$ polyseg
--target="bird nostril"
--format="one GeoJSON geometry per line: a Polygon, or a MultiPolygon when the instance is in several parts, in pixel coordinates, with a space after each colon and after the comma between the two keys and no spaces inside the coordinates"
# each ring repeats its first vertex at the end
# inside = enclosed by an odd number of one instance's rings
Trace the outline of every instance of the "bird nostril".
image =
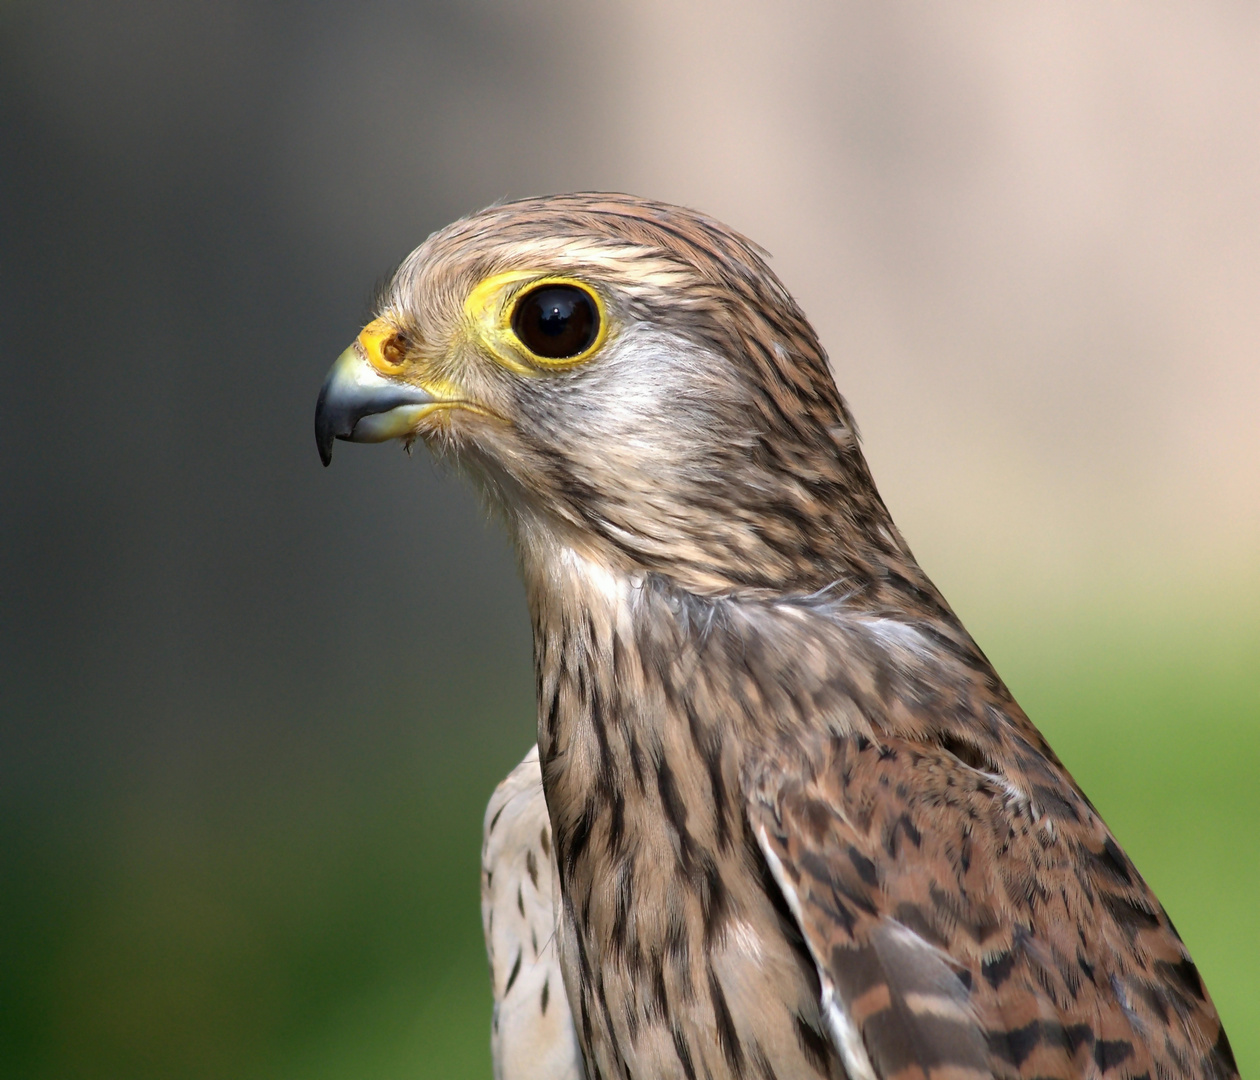
{"type": "Polygon", "coordinates": [[[387,363],[393,366],[400,366],[405,358],[408,343],[406,338],[400,333],[396,332],[382,342],[380,348],[382,359],[387,363]]]}

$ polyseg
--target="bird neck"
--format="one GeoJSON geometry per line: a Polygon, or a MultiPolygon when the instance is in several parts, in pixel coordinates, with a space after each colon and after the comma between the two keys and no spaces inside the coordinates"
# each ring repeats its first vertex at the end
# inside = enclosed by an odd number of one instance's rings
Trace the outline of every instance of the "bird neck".
{"type": "Polygon", "coordinates": [[[591,897],[598,858],[632,853],[632,863],[665,868],[676,863],[703,883],[721,853],[733,858],[743,837],[743,813],[738,795],[746,754],[761,737],[752,712],[730,713],[721,706],[730,690],[708,683],[718,672],[705,672],[706,643],[718,629],[711,619],[722,618],[718,605],[680,590],[656,575],[620,572],[566,547],[543,565],[525,566],[533,624],[538,698],[538,746],[564,897],[591,897]]]}
{"type": "Polygon", "coordinates": [[[912,581],[897,573],[881,583],[775,597],[750,594],[699,597],[660,575],[621,570],[560,545],[546,559],[523,559],[534,630],[540,760],[558,851],[571,870],[590,843],[616,847],[628,833],[666,836],[683,862],[688,850],[718,850],[744,827],[739,795],[749,766],[771,745],[810,758],[833,736],[859,734],[875,740],[890,734],[945,745],[983,769],[1010,758],[1014,739],[1045,747],[986,660],[922,574],[912,581]]]}

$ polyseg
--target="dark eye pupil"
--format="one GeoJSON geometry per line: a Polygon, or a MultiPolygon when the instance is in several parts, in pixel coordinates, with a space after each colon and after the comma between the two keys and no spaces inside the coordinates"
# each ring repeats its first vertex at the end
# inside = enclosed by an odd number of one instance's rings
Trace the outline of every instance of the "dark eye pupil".
{"type": "Polygon", "coordinates": [[[543,285],[527,293],[517,304],[512,317],[512,326],[518,338],[536,355],[550,359],[565,359],[579,355],[593,344],[599,332],[599,316],[593,300],[584,290],[568,285],[543,285]]]}

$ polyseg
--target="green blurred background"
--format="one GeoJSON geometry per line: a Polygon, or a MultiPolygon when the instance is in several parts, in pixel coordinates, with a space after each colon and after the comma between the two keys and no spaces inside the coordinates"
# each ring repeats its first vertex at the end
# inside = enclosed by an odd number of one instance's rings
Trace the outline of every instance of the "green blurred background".
{"type": "Polygon", "coordinates": [[[476,908],[480,815],[490,790],[533,740],[528,622],[507,544],[456,480],[391,448],[343,447],[325,473],[310,435],[314,397],[327,366],[362,323],[373,284],[433,228],[496,198],[583,188],[626,189],[702,207],[758,240],[818,326],[863,428],[876,479],[911,544],[1152,883],[1190,946],[1224,1015],[1244,1076],[1260,1070],[1260,287],[1257,10],[1254,4],[1122,5],[636,3],[64,3],[0,2],[0,293],[4,386],[0,457],[0,1074],[27,1079],[488,1077],[488,987],[476,908]]]}

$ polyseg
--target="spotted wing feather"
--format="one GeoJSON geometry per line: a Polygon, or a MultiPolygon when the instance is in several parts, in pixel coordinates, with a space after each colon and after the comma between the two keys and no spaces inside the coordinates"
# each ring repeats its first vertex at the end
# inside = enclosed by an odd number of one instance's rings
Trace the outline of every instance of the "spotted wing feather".
{"type": "Polygon", "coordinates": [[[828,1023],[854,1080],[963,1080],[968,1077],[1053,1078],[1233,1078],[1238,1072],[1214,1008],[1191,960],[1165,913],[1088,803],[1066,784],[1064,805],[1049,813],[999,778],[970,767],[943,749],[893,737],[874,742],[854,736],[833,739],[815,755],[765,759],[750,791],[750,823],[817,964],[828,1023]]]}
{"type": "Polygon", "coordinates": [[[557,954],[551,833],[535,745],[495,791],[486,810],[482,856],[482,917],[493,991],[492,1050],[495,1080],[583,1080],[583,1068],[557,954]]]}

